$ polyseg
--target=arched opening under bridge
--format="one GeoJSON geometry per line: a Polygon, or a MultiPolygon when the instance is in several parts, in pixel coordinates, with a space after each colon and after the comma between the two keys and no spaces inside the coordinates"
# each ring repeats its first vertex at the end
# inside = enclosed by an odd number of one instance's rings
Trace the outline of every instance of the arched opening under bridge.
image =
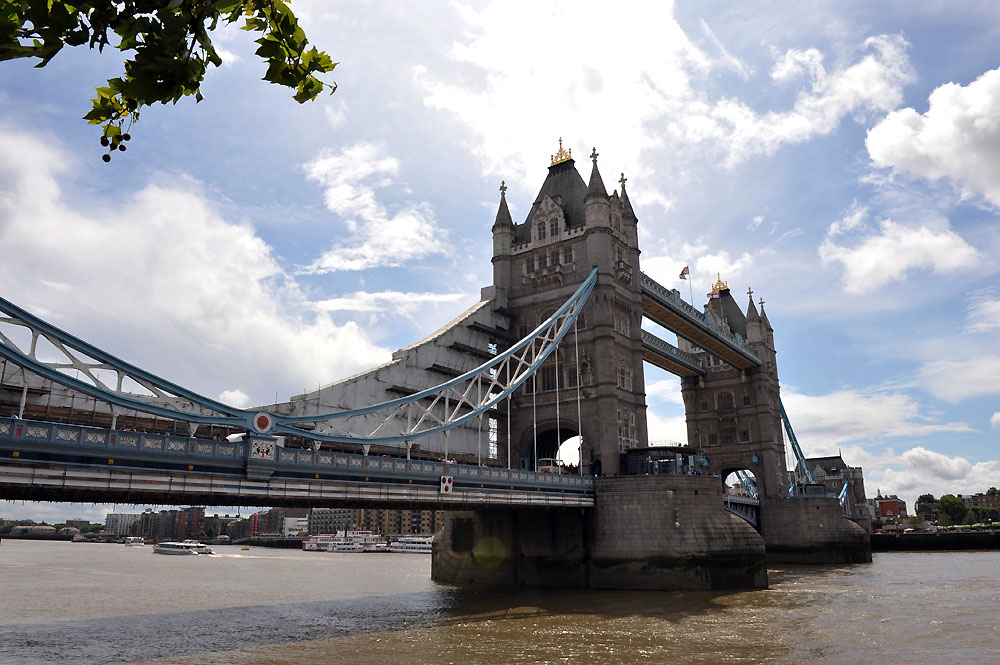
{"type": "Polygon", "coordinates": [[[521,462],[522,468],[535,469],[538,462],[548,466],[547,460],[559,460],[563,466],[572,466],[572,471],[579,474],[579,433],[576,425],[562,424],[558,426],[548,424],[544,428],[540,425],[537,434],[537,439],[532,438],[529,442],[526,457],[522,457],[521,462]]]}

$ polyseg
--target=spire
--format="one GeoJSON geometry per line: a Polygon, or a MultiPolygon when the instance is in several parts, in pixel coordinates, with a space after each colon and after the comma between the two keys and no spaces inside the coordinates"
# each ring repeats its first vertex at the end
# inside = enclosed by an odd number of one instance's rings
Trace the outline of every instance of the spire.
{"type": "Polygon", "coordinates": [[[593,166],[587,193],[586,198],[599,195],[603,197],[608,197],[607,192],[597,166],[597,157],[600,155],[594,147],[591,156],[593,166]]]}
{"type": "Polygon", "coordinates": [[[753,321],[760,321],[760,317],[752,299],[753,294],[752,289],[748,288],[749,304],[746,313],[746,317],[748,322],[753,321]]]}
{"type": "Polygon", "coordinates": [[[773,333],[773,329],[770,324],[763,306],[765,301],[761,299],[759,301],[761,318],[762,322],[765,327],[767,331],[773,333]]]}
{"type": "Polygon", "coordinates": [[[495,230],[499,227],[513,227],[513,223],[505,197],[506,188],[505,181],[502,181],[500,189],[501,195],[501,199],[493,229],[495,230]]]}
{"type": "Polygon", "coordinates": [[[627,179],[623,172],[619,181],[621,186],[621,202],[624,216],[629,219],[637,221],[636,217],[627,195],[625,186],[627,179]]]}

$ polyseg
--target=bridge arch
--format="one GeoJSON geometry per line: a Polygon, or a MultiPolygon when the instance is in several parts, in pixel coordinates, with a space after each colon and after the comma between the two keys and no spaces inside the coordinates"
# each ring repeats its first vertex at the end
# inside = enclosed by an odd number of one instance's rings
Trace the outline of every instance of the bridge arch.
{"type": "Polygon", "coordinates": [[[538,459],[553,458],[559,458],[560,447],[568,440],[580,436],[578,423],[562,418],[558,422],[554,419],[537,422],[537,441],[535,437],[535,430],[529,429],[523,433],[519,450],[523,451],[518,466],[533,470],[538,459]]]}

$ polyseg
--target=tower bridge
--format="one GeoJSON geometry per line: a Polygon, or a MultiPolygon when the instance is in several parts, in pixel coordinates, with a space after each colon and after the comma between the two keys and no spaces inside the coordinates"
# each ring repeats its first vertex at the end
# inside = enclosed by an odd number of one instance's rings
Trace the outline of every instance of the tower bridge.
{"type": "Polygon", "coordinates": [[[640,271],[637,222],[622,175],[619,188],[608,195],[593,150],[588,182],[561,146],[523,222],[513,223],[503,183],[493,227],[493,284],[483,289],[478,303],[425,339],[395,352],[388,363],[281,402],[246,410],[219,403],[137,368],[0,299],[0,356],[4,357],[0,396],[45,436],[29,437],[26,421],[0,419],[0,491],[5,498],[96,499],[149,492],[170,503],[189,496],[280,505],[440,505],[453,510],[436,541],[432,575],[443,581],[651,588],[755,587],[766,583],[765,555],[786,560],[869,561],[868,535],[843,517],[836,498],[800,494],[786,467],[774,335],[761,301],[741,309],[721,278],[702,311],[640,271]],[[679,474],[628,475],[624,459],[648,446],[644,376],[644,362],[680,376],[690,448],[704,464],[679,474]],[[557,456],[561,442],[580,436],[580,464],[575,477],[536,473],[539,459],[557,456]],[[756,499],[724,497],[722,479],[734,471],[754,478],[756,499]],[[121,453],[121,418],[157,432],[135,437],[136,448],[121,453]],[[676,346],[641,328],[645,318],[678,335],[676,346]],[[216,431],[245,433],[241,444],[205,443],[216,431]],[[57,419],[80,424],[81,400],[92,429],[46,422],[57,419]]]}

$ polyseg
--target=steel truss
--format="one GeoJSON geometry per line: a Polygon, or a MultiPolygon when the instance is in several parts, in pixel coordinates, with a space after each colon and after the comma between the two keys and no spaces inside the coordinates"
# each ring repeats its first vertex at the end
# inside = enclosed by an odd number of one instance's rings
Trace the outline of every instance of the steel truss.
{"type": "Polygon", "coordinates": [[[113,415],[129,409],[194,425],[209,424],[241,428],[260,434],[292,434],[316,441],[367,444],[385,444],[407,442],[448,431],[486,413],[528,380],[562,341],[574,324],[597,280],[597,268],[556,312],[507,350],[459,377],[409,396],[358,409],[305,416],[285,416],[269,411],[238,409],[186,389],[125,362],[44,321],[0,297],[0,356],[28,371],[109,404],[113,415]],[[15,328],[28,330],[30,341],[19,345],[13,337],[15,328]],[[148,394],[136,394],[135,389],[145,390],[148,394]]]}

